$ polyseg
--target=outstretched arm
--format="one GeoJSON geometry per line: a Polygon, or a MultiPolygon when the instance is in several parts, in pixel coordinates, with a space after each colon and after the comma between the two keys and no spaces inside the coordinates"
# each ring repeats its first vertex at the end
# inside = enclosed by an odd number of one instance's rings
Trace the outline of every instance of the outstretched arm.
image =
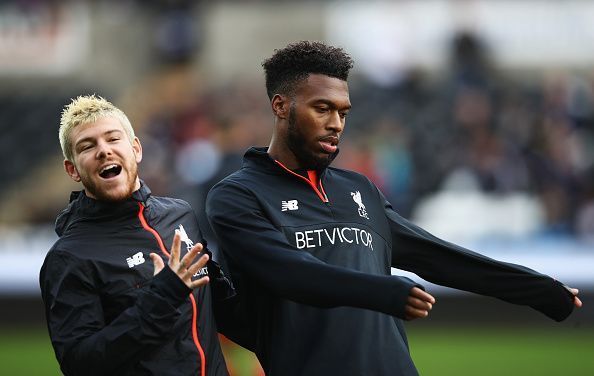
{"type": "Polygon", "coordinates": [[[574,307],[581,307],[581,302],[577,296],[578,291],[567,287],[550,277],[520,265],[498,261],[437,238],[399,215],[393,210],[389,202],[382,197],[385,203],[385,210],[393,236],[392,266],[413,272],[429,282],[498,298],[511,303],[530,306],[557,321],[562,321],[571,313],[574,307]]]}

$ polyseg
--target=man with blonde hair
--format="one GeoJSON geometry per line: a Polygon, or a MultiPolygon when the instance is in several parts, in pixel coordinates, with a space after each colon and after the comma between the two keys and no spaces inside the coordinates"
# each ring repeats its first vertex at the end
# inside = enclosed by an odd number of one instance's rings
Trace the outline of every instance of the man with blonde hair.
{"type": "Polygon", "coordinates": [[[150,190],[138,177],[137,165],[142,159],[142,147],[126,115],[111,103],[99,96],[79,96],[64,108],[61,118],[59,138],[63,154],[65,171],[74,181],[82,183],[84,190],[71,193],[70,204],[57,217],[56,230],[59,238],[48,253],[40,272],[40,283],[49,333],[61,369],[65,375],[107,375],[112,374],[141,375],[228,375],[218,339],[212,306],[215,298],[222,300],[234,294],[232,287],[216,263],[211,260],[193,211],[187,203],[176,199],[152,196],[150,190]]]}

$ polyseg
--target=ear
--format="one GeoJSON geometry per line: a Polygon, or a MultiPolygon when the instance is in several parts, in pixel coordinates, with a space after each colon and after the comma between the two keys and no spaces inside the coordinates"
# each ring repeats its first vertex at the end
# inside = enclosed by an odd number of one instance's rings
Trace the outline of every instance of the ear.
{"type": "Polygon", "coordinates": [[[71,178],[73,180],[76,182],[80,182],[81,178],[73,162],[70,161],[65,159],[64,162],[64,168],[66,172],[71,178]]]}
{"type": "Polygon", "coordinates": [[[134,151],[136,163],[140,163],[142,159],[142,147],[140,141],[138,137],[135,137],[132,143],[133,153],[134,151]]]}
{"type": "Polygon", "coordinates": [[[275,94],[271,101],[271,105],[273,113],[280,119],[284,119],[288,118],[289,113],[290,109],[290,99],[286,96],[279,94],[275,94]]]}

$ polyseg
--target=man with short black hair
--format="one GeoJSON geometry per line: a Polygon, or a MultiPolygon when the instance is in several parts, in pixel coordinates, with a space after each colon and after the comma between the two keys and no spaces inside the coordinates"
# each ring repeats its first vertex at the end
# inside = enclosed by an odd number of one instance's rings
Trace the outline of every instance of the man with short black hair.
{"type": "Polygon", "coordinates": [[[412,271],[428,281],[498,298],[512,303],[527,305],[558,321],[565,319],[580,302],[575,289],[569,289],[553,279],[521,266],[496,261],[434,237],[397,214],[375,185],[364,176],[351,171],[329,167],[336,156],[346,117],[351,108],[347,80],[353,61],[342,49],[306,41],[289,45],[264,62],[267,89],[275,122],[269,148],[252,148],[245,154],[242,168],[213,187],[207,198],[207,214],[226,259],[240,299],[235,316],[248,326],[246,330],[231,320],[225,320],[222,332],[256,353],[267,375],[416,375],[417,371],[410,356],[402,319],[410,320],[427,316],[436,300],[413,281],[391,275],[391,267],[412,271]]]}

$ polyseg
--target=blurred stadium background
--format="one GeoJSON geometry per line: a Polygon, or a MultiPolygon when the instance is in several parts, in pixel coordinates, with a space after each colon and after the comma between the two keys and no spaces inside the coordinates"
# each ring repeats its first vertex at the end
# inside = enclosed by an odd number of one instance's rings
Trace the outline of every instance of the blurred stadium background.
{"type": "MultiPolygon", "coordinates": [[[[10,0],[0,2],[0,322],[0,358],[4,373],[14,375],[59,375],[46,331],[36,277],[44,256],[55,240],[53,219],[66,204],[71,190],[78,189],[63,172],[57,134],[61,108],[74,96],[91,92],[107,97],[128,114],[145,148],[140,174],[156,194],[183,197],[195,207],[204,228],[208,226],[202,214],[205,194],[214,183],[240,166],[242,152],[251,145],[267,145],[272,121],[264,88],[261,61],[289,42],[306,39],[320,40],[344,47],[357,61],[350,83],[352,107],[337,164],[366,174],[378,184],[401,213],[437,235],[502,260],[520,263],[551,275],[581,290],[585,307],[563,323],[555,323],[530,310],[430,285],[439,302],[430,318],[409,325],[412,353],[422,374],[429,375],[561,375],[594,374],[594,132],[594,1],[513,1],[260,1],[117,0],[75,1],[10,0]]],[[[224,342],[232,375],[256,375],[260,372],[252,355],[224,342]]]]}

